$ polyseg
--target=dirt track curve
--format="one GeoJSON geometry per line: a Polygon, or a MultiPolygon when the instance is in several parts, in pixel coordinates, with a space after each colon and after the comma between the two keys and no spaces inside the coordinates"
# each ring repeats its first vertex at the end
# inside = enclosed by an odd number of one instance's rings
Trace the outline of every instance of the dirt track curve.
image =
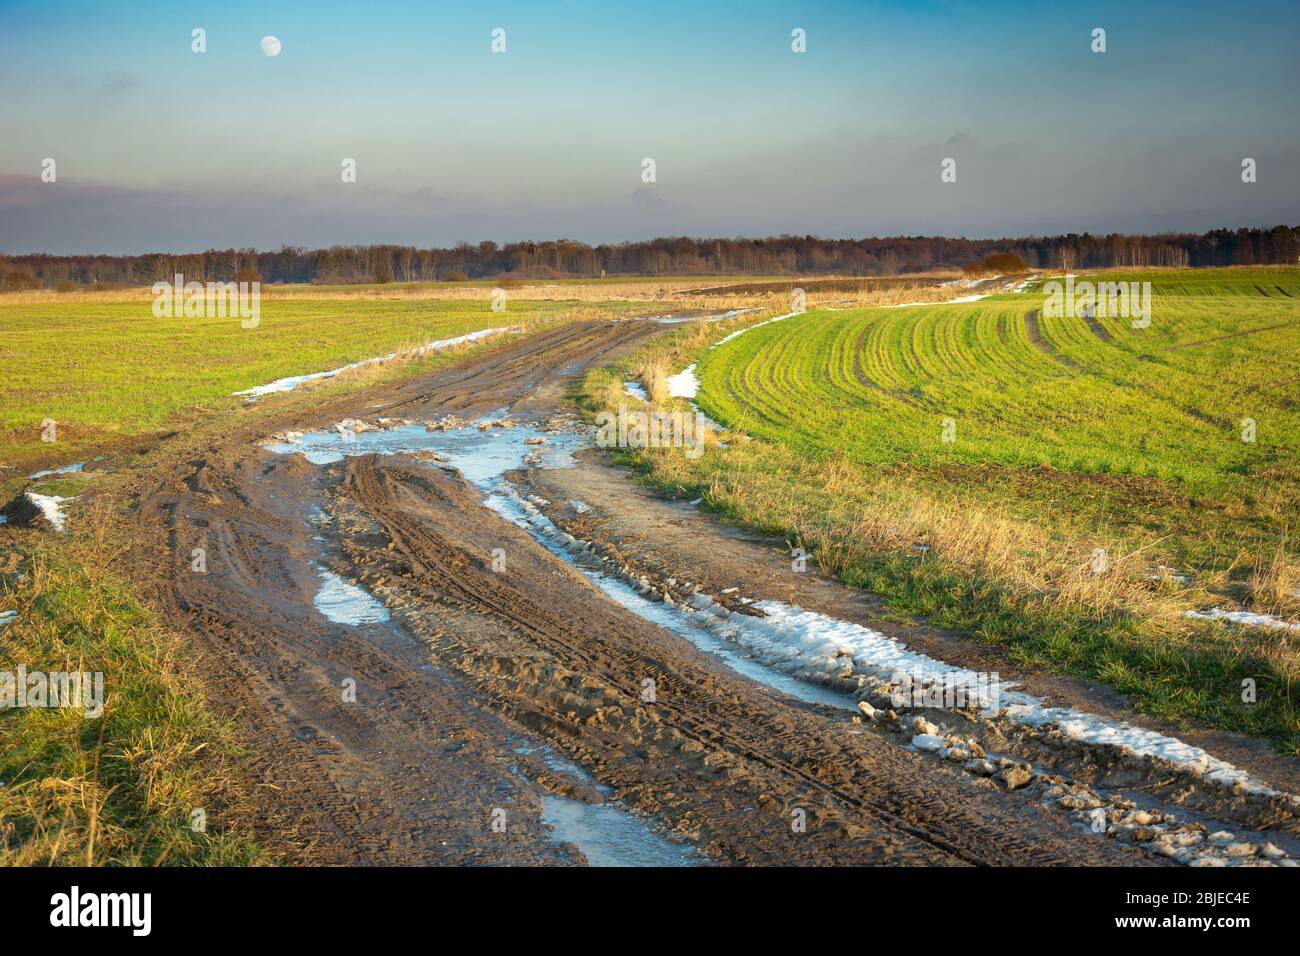
{"type": "MultiPolygon", "coordinates": [[[[592,804],[613,800],[677,842],[692,844],[703,863],[1030,865],[1156,863],[1146,852],[1087,834],[1060,815],[949,773],[851,722],[849,713],[794,700],[735,673],[687,641],[605,598],[582,574],[481,503],[481,493],[458,475],[402,456],[366,455],[323,466],[258,447],[268,433],[266,421],[233,429],[199,453],[173,457],[135,487],[142,536],[159,544],[136,555],[156,589],[152,596],[169,621],[191,633],[213,701],[233,713],[254,756],[259,798],[254,824],[297,860],[341,864],[582,863],[580,850],[555,838],[542,819],[545,802],[557,796],[592,804]],[[326,566],[361,583],[393,613],[391,622],[353,626],[330,623],[312,603],[326,566]],[[546,750],[580,765],[595,783],[557,772],[546,750]],[[192,548],[207,554],[207,573],[191,571],[192,548]],[[506,572],[492,570],[495,548],[506,554],[506,572]]],[[[648,322],[591,322],[555,327],[413,381],[333,400],[274,422],[273,428],[326,427],[348,415],[477,416],[510,404],[513,414],[541,419],[561,409],[568,381],[586,366],[604,363],[662,328],[648,322]]]]}

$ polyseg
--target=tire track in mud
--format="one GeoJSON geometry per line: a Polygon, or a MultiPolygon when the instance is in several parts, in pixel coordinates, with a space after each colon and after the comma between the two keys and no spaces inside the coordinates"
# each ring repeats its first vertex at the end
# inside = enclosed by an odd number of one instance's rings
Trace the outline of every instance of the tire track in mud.
{"type": "MultiPolygon", "coordinates": [[[[470,699],[463,688],[431,666],[425,648],[376,626],[362,631],[324,621],[311,604],[316,575],[309,560],[318,549],[309,521],[311,506],[320,498],[319,470],[299,459],[272,459],[255,444],[268,429],[302,423],[302,413],[239,428],[199,449],[184,447],[162,458],[134,487],[139,524],[132,564],[146,575],[145,589],[167,622],[194,635],[198,668],[215,707],[234,718],[249,751],[258,806],[242,808],[259,838],[294,862],[383,864],[488,862],[525,864],[581,861],[581,855],[555,843],[541,824],[539,798],[546,792],[519,779],[518,768],[537,781],[554,777],[538,758],[517,754],[508,744],[514,729],[470,699]],[[510,842],[490,833],[486,822],[492,805],[515,806],[510,842]],[[362,706],[343,704],[338,681],[353,675],[362,706]],[[190,572],[191,550],[207,549],[207,574],[190,572]]],[[[311,413],[336,420],[370,398],[407,406],[433,395],[436,403],[486,410],[519,396],[547,368],[635,340],[641,329],[588,323],[549,330],[510,346],[505,364],[495,351],[418,380],[334,400],[311,413]]],[[[565,796],[573,788],[558,782],[545,789],[565,796]]]]}
{"type": "MultiPolygon", "coordinates": [[[[561,534],[572,535],[577,543],[566,546],[574,558],[628,584],[651,601],[698,607],[693,599],[698,594],[734,615],[758,614],[749,602],[770,600],[871,629],[926,655],[974,671],[999,673],[1043,701],[1096,714],[1117,725],[1126,723],[1177,738],[1237,765],[1281,792],[1271,795],[1219,784],[1164,761],[1151,762],[1112,747],[1071,742],[1050,726],[1040,731],[945,708],[923,710],[924,716],[966,739],[974,739],[989,752],[1033,762],[1037,775],[1033,786],[1017,793],[1034,800],[1059,785],[1069,789],[1066,808],[1081,798],[1092,802],[1101,786],[1102,797],[1121,806],[1129,794],[1141,792],[1145,807],[1160,807],[1175,828],[1198,818],[1255,832],[1254,842],[1276,841],[1296,856],[1297,806],[1287,795],[1300,789],[1295,764],[1260,740],[1174,724],[1128,711],[1119,695],[1105,688],[1018,667],[1001,652],[959,633],[938,631],[923,623],[893,621],[878,597],[843,586],[813,568],[790,574],[789,541],[722,525],[704,511],[641,487],[627,488],[627,476],[601,462],[602,454],[594,449],[580,454],[577,467],[515,475],[514,485],[561,534]]],[[[846,702],[857,699],[862,683],[842,674],[835,677],[808,658],[807,682],[835,688],[846,702]]],[[[913,734],[906,724],[878,714],[870,721],[877,731],[905,744],[913,734]]],[[[771,661],[774,673],[792,673],[782,662],[771,661]]],[[[872,704],[881,709],[879,696],[868,695],[872,704]]]]}
{"type": "MultiPolygon", "coordinates": [[[[501,519],[477,503],[477,493],[454,477],[422,473],[369,456],[347,460],[335,505],[354,508],[368,539],[380,528],[383,537],[369,546],[347,547],[363,581],[402,611],[414,630],[422,630],[422,608],[442,600],[494,617],[524,640],[517,657],[541,649],[591,694],[574,693],[571,679],[548,682],[546,673],[522,673],[524,683],[496,691],[518,707],[531,708],[580,761],[600,751],[625,753],[657,745],[657,767],[635,758],[628,767],[606,758],[602,777],[624,790],[667,776],[650,789],[676,795],[655,807],[663,816],[690,813],[712,849],[724,859],[775,861],[1046,864],[1113,859],[1106,846],[1027,814],[1018,815],[987,795],[930,779],[915,756],[853,730],[847,717],[781,699],[713,664],[685,640],[639,618],[597,593],[580,575],[522,532],[506,525],[493,541],[509,539],[510,573],[493,573],[486,560],[487,546],[467,551],[464,542],[482,539],[482,529],[501,519]],[[767,817],[739,830],[726,815],[717,815],[707,784],[681,762],[683,748],[734,769],[729,784],[767,817]],[[791,846],[786,811],[824,803],[828,832],[809,832],[791,846]],[[622,741],[613,751],[581,741],[591,718],[622,741]],[[647,708],[638,704],[638,691],[646,674],[654,674],[657,701],[647,708]]],[[[474,643],[451,639],[443,656],[490,693],[503,664],[498,653],[479,660],[474,643]]]]}
{"type": "Polygon", "coordinates": [[[650,323],[571,323],[430,375],[234,428],[202,449],[184,448],[158,462],[135,488],[141,545],[132,558],[151,573],[151,595],[167,620],[193,634],[213,700],[240,722],[258,778],[257,828],[287,849],[291,859],[338,863],[559,863],[581,859],[549,838],[538,816],[540,796],[566,788],[535,759],[516,753],[518,735],[539,739],[570,755],[615,790],[614,797],[693,839],[722,863],[1062,864],[1147,862],[1043,813],[927,771],[916,755],[854,730],[845,716],[781,697],[728,671],[683,639],[624,610],[509,522],[478,504],[478,492],[458,477],[391,459],[357,459],[323,470],[296,456],[275,459],[255,444],[273,428],[328,426],[359,409],[416,415],[485,413],[512,402],[531,412],[555,408],[572,373],[660,331],[650,323]],[[324,495],[342,554],[334,570],[352,570],[424,644],[388,627],[332,625],[313,608],[314,562],[329,559],[311,524],[311,510],[324,495]],[[504,800],[516,809],[520,826],[509,841],[487,832],[486,810],[504,800]],[[490,571],[488,540],[507,541],[510,574],[490,571]],[[211,548],[207,575],[189,572],[191,548],[211,548]],[[338,682],[351,675],[365,707],[342,701],[338,682]],[[796,834],[790,826],[794,808],[807,811],[807,831],[796,834]],[[647,676],[656,680],[656,702],[639,699],[647,676]],[[514,772],[525,763],[534,785],[514,772]]]}
{"type": "MultiPolygon", "coordinates": [[[[180,584],[172,595],[175,606],[203,636],[226,677],[217,693],[242,719],[252,718],[257,746],[268,750],[261,768],[272,778],[266,785],[292,794],[296,829],[317,827],[340,844],[324,857],[326,862],[379,864],[471,862],[484,851],[491,807],[512,804],[499,788],[510,782],[509,766],[484,743],[506,738],[508,729],[463,703],[464,692],[428,667],[426,654],[379,628],[360,630],[325,623],[311,606],[312,581],[293,560],[268,562],[267,557],[304,548],[297,521],[286,521],[271,508],[251,508],[238,517],[226,515],[228,555],[213,552],[207,575],[188,575],[179,557],[174,577],[180,584]],[[339,689],[342,678],[356,680],[356,704],[347,703],[339,689]]],[[[564,854],[552,849],[537,819],[541,806],[524,794],[519,818],[532,840],[491,848],[493,862],[563,862],[564,854]]],[[[312,500],[301,480],[302,462],[288,461],[268,482],[278,494],[312,500]]],[[[211,512],[200,504],[185,504],[177,525],[211,512]]]]}

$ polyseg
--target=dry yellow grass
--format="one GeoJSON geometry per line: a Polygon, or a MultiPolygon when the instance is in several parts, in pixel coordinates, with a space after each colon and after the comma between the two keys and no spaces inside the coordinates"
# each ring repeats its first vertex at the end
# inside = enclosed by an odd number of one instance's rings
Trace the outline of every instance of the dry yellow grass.
{"type": "Polygon", "coordinates": [[[1256,565],[1247,581],[1252,605],[1265,612],[1287,617],[1300,613],[1300,565],[1287,552],[1285,538],[1266,561],[1256,565]]]}
{"type": "Polygon", "coordinates": [[[102,673],[104,694],[102,715],[88,718],[81,709],[31,707],[0,712],[0,865],[89,865],[226,864],[259,862],[264,855],[229,818],[230,798],[240,791],[238,759],[228,727],[207,710],[199,686],[186,664],[181,638],[160,626],[152,614],[112,572],[122,551],[108,501],[101,500],[82,517],[68,536],[33,536],[0,527],[0,548],[19,559],[5,561],[0,580],[0,606],[18,610],[17,620],[0,633],[0,661],[5,669],[22,664],[30,670],[102,673]],[[208,821],[203,833],[194,827],[193,810],[203,810],[208,821]]]}

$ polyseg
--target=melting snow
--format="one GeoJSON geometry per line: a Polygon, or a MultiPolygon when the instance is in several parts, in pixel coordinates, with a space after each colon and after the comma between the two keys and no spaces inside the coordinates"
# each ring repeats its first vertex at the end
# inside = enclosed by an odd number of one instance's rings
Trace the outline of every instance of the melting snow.
{"type": "Polygon", "coordinates": [[[33,503],[56,531],[63,532],[65,524],[65,516],[61,509],[62,503],[76,499],[57,496],[48,496],[26,491],[26,498],[33,503]]]}
{"type": "MultiPolygon", "coordinates": [[[[851,650],[856,674],[870,669],[886,680],[895,673],[921,674],[927,679],[957,678],[963,685],[976,686],[977,674],[910,650],[905,645],[868,628],[780,602],[764,601],[752,605],[766,612],[766,619],[727,613],[724,619],[736,632],[736,639],[760,652],[781,669],[813,670],[832,677],[834,662],[843,650],[851,650]]],[[[1125,723],[1118,723],[1072,708],[1047,706],[1039,697],[1007,689],[1015,685],[1002,684],[999,715],[1034,728],[1052,722],[1067,737],[1095,745],[1114,745],[1138,755],[1163,759],[1223,785],[1237,785],[1257,793],[1275,793],[1271,789],[1249,777],[1246,772],[1180,740],[1125,723]]],[[[996,716],[992,709],[985,709],[985,716],[996,716]]],[[[719,608],[701,594],[702,601],[719,608]]]]}
{"type": "Polygon", "coordinates": [[[883,305],[878,307],[889,309],[920,306],[928,306],[952,304],[967,303],[978,301],[988,297],[992,293],[980,293],[939,301],[926,301],[902,303],[883,305]]]}
{"type": "Polygon", "coordinates": [[[789,318],[795,315],[804,314],[801,312],[792,312],[774,317],[755,324],[742,329],[737,330],[729,334],[710,347],[711,349],[716,348],[733,340],[744,334],[757,328],[789,318]]]}
{"type": "MultiPolygon", "coordinates": [[[[923,681],[946,679],[962,686],[978,686],[979,674],[908,649],[904,644],[866,627],[774,600],[751,604],[768,615],[762,618],[728,611],[701,593],[693,597],[694,610],[648,601],[629,586],[598,572],[587,572],[602,591],[633,611],[695,641],[704,649],[717,652],[717,647],[698,639],[701,630],[713,631],[756,657],[750,661],[733,653],[720,655],[735,669],[759,681],[805,699],[810,699],[806,678],[819,676],[828,682],[842,665],[844,652],[851,653],[854,674],[873,672],[886,681],[901,672],[923,681]],[[770,669],[796,677],[795,686],[770,669]]],[[[1260,794],[1277,793],[1244,771],[1192,745],[1160,733],[1066,707],[1051,707],[1035,696],[1011,689],[1014,685],[1002,683],[997,703],[1001,709],[985,708],[985,717],[1001,716],[1027,726],[1055,725],[1065,736],[1094,745],[1112,745],[1137,755],[1164,759],[1216,783],[1260,794]]],[[[530,503],[512,495],[514,508],[501,493],[490,497],[488,503],[532,532],[552,550],[580,551],[586,546],[555,526],[530,503]]],[[[855,706],[848,694],[833,693],[828,697],[840,707],[855,706]]],[[[811,697],[827,703],[825,693],[811,697]]]]}
{"type": "Polygon", "coordinates": [[[1183,613],[1185,617],[1204,620],[1220,620],[1239,625],[1261,627],[1273,629],[1300,631],[1300,623],[1288,622],[1274,616],[1260,613],[1241,611],[1227,611],[1220,609],[1213,609],[1207,612],[1199,612],[1191,609],[1183,613]]]}
{"type": "Polygon", "coordinates": [[[681,372],[666,379],[670,397],[694,399],[700,386],[700,382],[696,375],[696,365],[692,364],[681,372]]]}

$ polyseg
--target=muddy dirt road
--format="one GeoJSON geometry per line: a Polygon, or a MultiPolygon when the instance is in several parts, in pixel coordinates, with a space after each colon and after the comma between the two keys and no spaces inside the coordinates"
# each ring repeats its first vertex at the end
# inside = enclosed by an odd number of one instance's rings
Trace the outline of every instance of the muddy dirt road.
{"type": "MultiPolygon", "coordinates": [[[[1008,732],[993,735],[1004,754],[1028,746],[979,775],[910,745],[909,718],[876,726],[834,692],[714,652],[675,623],[673,554],[681,553],[679,576],[721,590],[753,560],[756,574],[772,576],[760,551],[739,552],[735,534],[696,514],[674,526],[674,505],[653,502],[587,451],[572,459],[583,437],[563,394],[580,370],[609,361],[662,329],[651,322],[573,323],[515,341],[449,369],[282,417],[272,429],[310,431],[269,446],[265,419],[159,466],[134,487],[143,546],[133,559],[148,570],[155,602],[172,623],[191,633],[214,704],[232,711],[255,758],[258,800],[251,822],[295,861],[346,864],[749,864],[1136,865],[1169,863],[1156,844],[1089,826],[1043,797],[1054,785],[1067,796],[1084,757],[1045,761],[1043,747],[1008,732]],[[656,607],[601,566],[657,577],[656,607]]],[[[1219,816],[1197,830],[1204,836],[1223,818],[1246,827],[1266,820],[1285,835],[1292,822],[1276,800],[1179,801],[1219,816]]],[[[1111,820],[1136,812],[1133,802],[1100,794],[1111,820]]],[[[819,578],[823,604],[860,599],[819,578]]],[[[1095,787],[1116,784],[1113,773],[1080,777],[1095,787]]],[[[1131,772],[1123,782],[1140,791],[1146,784],[1131,772]]]]}

